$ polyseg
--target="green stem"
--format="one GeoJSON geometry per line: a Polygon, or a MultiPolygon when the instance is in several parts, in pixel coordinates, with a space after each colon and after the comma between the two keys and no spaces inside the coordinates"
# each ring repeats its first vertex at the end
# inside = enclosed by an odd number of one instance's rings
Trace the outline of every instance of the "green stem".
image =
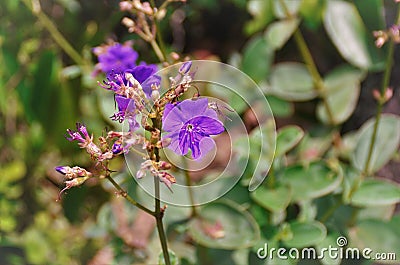
{"type": "MultiPolygon", "coordinates": [[[[164,52],[163,52],[155,39],[154,39],[150,41],[150,43],[154,51],[161,62],[166,62],[166,58],[164,52]]],[[[157,29],[156,29],[157,31],[159,30],[157,29]]]]}
{"type": "Polygon", "coordinates": [[[39,1],[32,2],[32,5],[30,5],[29,0],[21,0],[35,16],[36,16],[43,27],[46,28],[54,40],[64,51],[71,59],[75,61],[76,64],[82,66],[86,65],[84,58],[78,53],[60,32],[48,16],[43,12],[41,10],[39,1]]]}
{"type": "MultiPolygon", "coordinates": [[[[376,140],[377,133],[379,124],[381,117],[382,112],[385,101],[383,100],[378,100],[377,112],[370,144],[369,147],[367,159],[363,172],[363,177],[369,174],[371,160],[376,140]]],[[[382,83],[381,91],[381,95],[384,97],[388,89],[389,84],[390,80],[392,67],[393,63],[394,47],[394,43],[393,39],[390,39],[389,44],[387,57],[386,62],[386,66],[382,83]]],[[[400,6],[397,4],[397,13],[396,24],[400,24],[400,6]]]]}
{"type": "Polygon", "coordinates": [[[340,201],[337,201],[336,203],[329,208],[327,212],[325,212],[325,214],[320,218],[320,222],[323,223],[325,223],[334,213],[342,204],[340,201]]]}
{"type": "MultiPolygon", "coordinates": [[[[334,124],[334,120],[333,113],[328,103],[326,96],[326,90],[324,85],[323,80],[319,72],[313,59],[310,51],[299,28],[298,27],[294,33],[294,37],[297,45],[299,49],[307,68],[311,75],[314,81],[315,88],[319,96],[322,100],[327,113],[328,119],[330,124],[334,124]]],[[[280,0],[281,6],[283,7],[285,14],[289,19],[293,18],[288,9],[284,1],[285,0],[280,0]]]]}
{"type": "Polygon", "coordinates": [[[108,175],[106,177],[118,191],[121,196],[125,198],[128,202],[142,210],[149,214],[153,216],[155,216],[155,212],[152,211],[139,203],[132,198],[127,193],[113,178],[108,175]]]}
{"type": "MultiPolygon", "coordinates": [[[[161,209],[160,192],[160,181],[158,177],[154,175],[155,201],[155,215],[157,225],[157,229],[162,249],[164,260],[166,265],[171,265],[169,253],[168,249],[167,240],[166,234],[164,230],[163,221],[164,210],[161,209]]],[[[161,131],[162,125],[160,116],[157,110],[156,114],[156,118],[152,119],[153,123],[153,127],[161,131]]],[[[159,149],[155,147],[151,156],[155,155],[156,162],[160,161],[159,149]]],[[[151,143],[154,144],[156,143],[151,143]]]]}
{"type": "Polygon", "coordinates": [[[193,217],[197,216],[197,211],[195,203],[193,191],[192,186],[192,181],[189,172],[186,170],[184,170],[185,172],[186,185],[188,186],[189,197],[191,205],[191,211],[192,209],[191,216],[193,217]]]}

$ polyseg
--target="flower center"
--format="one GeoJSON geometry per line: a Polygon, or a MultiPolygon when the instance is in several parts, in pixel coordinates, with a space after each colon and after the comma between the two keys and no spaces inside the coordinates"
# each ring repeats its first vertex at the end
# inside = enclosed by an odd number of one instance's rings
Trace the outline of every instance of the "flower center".
{"type": "Polygon", "coordinates": [[[193,129],[193,125],[192,124],[188,124],[186,128],[187,130],[191,132],[193,129]]]}

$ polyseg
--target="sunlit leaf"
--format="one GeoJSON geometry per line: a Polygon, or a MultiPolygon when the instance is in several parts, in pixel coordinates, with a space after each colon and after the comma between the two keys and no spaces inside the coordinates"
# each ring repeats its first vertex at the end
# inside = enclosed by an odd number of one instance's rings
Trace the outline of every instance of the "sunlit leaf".
{"type": "Polygon", "coordinates": [[[324,25],[328,34],[343,57],[351,63],[361,68],[368,69],[378,69],[383,66],[382,61],[377,49],[374,45],[372,37],[370,33],[368,33],[358,12],[354,5],[354,4],[348,2],[337,0],[339,1],[328,1],[326,11],[324,18],[324,25]]]}
{"type": "Polygon", "coordinates": [[[286,209],[290,202],[292,193],[290,189],[284,186],[273,188],[268,188],[261,186],[251,193],[251,198],[257,203],[261,206],[273,212],[278,212],[282,211],[286,209]]]}
{"type": "Polygon", "coordinates": [[[271,89],[270,93],[286,100],[301,101],[311,100],[317,96],[314,86],[313,80],[307,68],[304,64],[292,62],[287,62],[283,63],[280,63],[274,66],[271,70],[270,79],[271,89]]]}
{"type": "Polygon", "coordinates": [[[272,1],[271,1],[250,0],[247,4],[247,8],[249,13],[253,16],[252,20],[246,23],[245,28],[245,32],[249,35],[253,34],[258,31],[262,30],[269,22],[273,20],[274,17],[273,12],[272,1]]]}
{"type": "Polygon", "coordinates": [[[280,180],[284,183],[290,186],[293,192],[292,201],[301,201],[321,197],[334,191],[340,184],[343,178],[343,174],[341,170],[335,171],[327,166],[324,162],[315,162],[305,167],[303,166],[297,165],[285,168],[281,176],[280,180]]]}
{"type": "Polygon", "coordinates": [[[259,229],[257,223],[250,214],[238,205],[230,201],[226,201],[225,200],[211,203],[202,207],[199,213],[199,216],[191,220],[189,227],[189,231],[194,241],[206,247],[220,249],[237,249],[249,247],[255,244],[259,239],[259,229]]]}
{"type": "MultiPolygon", "coordinates": [[[[337,239],[340,235],[336,233],[334,234],[330,234],[323,240],[316,245],[317,253],[323,253],[323,249],[329,249],[329,247],[336,246],[337,246],[337,239]]],[[[330,257],[333,255],[323,255],[321,262],[324,265],[337,265],[341,264],[341,257],[338,256],[337,258],[333,257],[330,257]]]]}
{"type": "Polygon", "coordinates": [[[357,223],[354,227],[350,229],[350,239],[351,247],[356,247],[361,250],[367,248],[371,249],[373,253],[369,253],[371,257],[375,257],[375,253],[394,253],[397,259],[391,260],[387,259],[386,261],[381,260],[380,262],[384,262],[386,264],[398,264],[398,258],[400,255],[400,232],[398,228],[400,227],[400,216],[398,215],[388,222],[380,220],[363,220],[357,223]]]}
{"type": "Polygon", "coordinates": [[[354,194],[351,199],[351,203],[354,205],[363,207],[364,206],[379,206],[395,204],[400,202],[400,187],[398,184],[392,183],[387,180],[369,179],[364,181],[354,194]]]}
{"type": "Polygon", "coordinates": [[[320,102],[317,108],[317,115],[324,123],[329,124],[329,123],[338,124],[342,123],[348,119],[353,112],[358,102],[360,91],[360,82],[364,75],[360,70],[347,66],[343,66],[333,70],[332,72],[327,75],[324,81],[326,92],[325,94],[326,100],[332,115],[333,121],[331,122],[327,113],[326,107],[324,103],[320,102]]]}
{"type": "MultiPolygon", "coordinates": [[[[378,128],[377,129],[376,138],[370,159],[369,169],[367,173],[371,174],[375,172],[385,165],[392,157],[399,145],[400,141],[400,117],[395,115],[386,114],[381,117],[378,128]]],[[[365,169],[369,154],[369,150],[374,129],[375,119],[371,119],[365,123],[360,130],[360,133],[352,159],[352,164],[357,168],[362,171],[365,169]]]]}
{"type": "Polygon", "coordinates": [[[278,157],[283,155],[297,145],[303,137],[304,136],[304,132],[300,127],[296,126],[285,126],[287,127],[280,128],[277,133],[277,139],[275,156],[278,157]]]}
{"type": "Polygon", "coordinates": [[[247,43],[245,48],[243,52],[242,65],[241,69],[253,79],[254,81],[259,82],[266,79],[270,71],[270,67],[274,57],[273,49],[265,39],[261,36],[256,36],[247,43]]]}
{"type": "MultiPolygon", "coordinates": [[[[288,11],[291,16],[295,16],[298,11],[299,11],[302,1],[283,0],[284,3],[288,11]]],[[[281,0],[274,0],[273,2],[274,12],[275,16],[281,19],[283,18],[287,18],[288,17],[284,8],[281,3],[281,0]]]]}
{"type": "Polygon", "coordinates": [[[289,224],[290,230],[292,235],[290,239],[283,240],[283,242],[287,247],[298,248],[308,247],[317,244],[321,242],[325,239],[327,231],[325,227],[322,223],[316,221],[310,222],[303,222],[305,223],[294,221],[289,224]]]}
{"type": "Polygon", "coordinates": [[[288,19],[272,23],[267,29],[265,33],[265,38],[267,43],[274,49],[281,49],[289,39],[294,32],[297,28],[299,24],[299,20],[297,19],[288,19]]]}

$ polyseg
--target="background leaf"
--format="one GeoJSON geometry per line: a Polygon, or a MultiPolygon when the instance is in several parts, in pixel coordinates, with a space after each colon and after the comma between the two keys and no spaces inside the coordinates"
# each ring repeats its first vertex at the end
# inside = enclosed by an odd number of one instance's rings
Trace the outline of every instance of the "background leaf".
{"type": "Polygon", "coordinates": [[[400,202],[400,188],[398,184],[392,183],[388,181],[373,179],[369,179],[364,181],[354,194],[351,199],[351,203],[357,206],[381,206],[386,205],[395,204],[400,202]]]}
{"type": "Polygon", "coordinates": [[[317,96],[314,86],[312,78],[308,71],[307,67],[304,64],[292,62],[286,62],[277,64],[273,67],[271,71],[270,78],[271,89],[270,93],[286,100],[301,101],[311,100],[317,96]]]}
{"type": "MultiPolygon", "coordinates": [[[[368,173],[370,174],[376,172],[390,160],[400,144],[400,117],[395,115],[383,114],[381,118],[377,131],[376,139],[372,154],[368,173]]],[[[367,161],[375,119],[371,119],[366,122],[360,130],[360,134],[352,158],[352,162],[353,166],[362,171],[364,168],[367,161]]]]}
{"type": "MultiPolygon", "coordinates": [[[[357,105],[360,93],[360,82],[364,76],[364,72],[346,65],[335,69],[326,76],[324,80],[324,83],[326,91],[326,101],[332,113],[334,124],[340,124],[347,120],[353,112],[357,105]]],[[[317,115],[324,123],[329,124],[327,112],[324,104],[320,102],[317,108],[317,115]]]]}
{"type": "Polygon", "coordinates": [[[230,201],[217,201],[204,206],[201,210],[199,217],[191,220],[189,226],[189,231],[194,240],[198,243],[209,248],[224,249],[238,249],[248,247],[254,245],[259,239],[259,229],[257,224],[251,215],[238,205],[230,201]],[[210,225],[211,226],[216,224],[217,221],[222,225],[222,229],[224,236],[220,238],[213,238],[205,232],[204,226],[210,225]]]}
{"type": "Polygon", "coordinates": [[[366,69],[382,69],[383,65],[383,61],[378,50],[374,45],[372,37],[370,33],[367,33],[365,26],[357,10],[353,4],[345,1],[337,0],[339,1],[328,1],[324,18],[324,25],[327,32],[336,47],[344,58],[355,66],[366,69]]]}

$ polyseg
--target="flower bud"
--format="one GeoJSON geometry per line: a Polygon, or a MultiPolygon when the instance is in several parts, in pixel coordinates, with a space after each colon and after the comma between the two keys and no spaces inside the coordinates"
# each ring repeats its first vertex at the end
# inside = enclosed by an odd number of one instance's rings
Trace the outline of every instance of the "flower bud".
{"type": "Polygon", "coordinates": [[[139,170],[138,172],[137,170],[136,177],[138,179],[139,179],[143,178],[146,174],[147,173],[143,170],[139,170]]]}
{"type": "Polygon", "coordinates": [[[165,17],[166,13],[167,13],[165,8],[160,10],[156,13],[156,18],[157,20],[161,20],[165,17]]]}
{"type": "Polygon", "coordinates": [[[171,169],[172,165],[169,163],[165,161],[161,161],[159,162],[158,163],[158,168],[161,170],[166,170],[171,169]]]}
{"type": "Polygon", "coordinates": [[[153,101],[155,101],[159,99],[160,98],[160,94],[158,90],[153,90],[151,93],[151,97],[153,101]]]}
{"type": "Polygon", "coordinates": [[[121,22],[123,25],[129,28],[131,28],[135,27],[135,22],[131,19],[127,17],[124,17],[121,22]]]}
{"type": "Polygon", "coordinates": [[[192,62],[190,61],[183,63],[179,70],[179,74],[180,73],[183,75],[188,73],[189,72],[192,65],[192,62]]]}
{"type": "Polygon", "coordinates": [[[119,4],[120,10],[123,11],[129,11],[133,8],[132,4],[128,1],[121,1],[119,4]]]}

